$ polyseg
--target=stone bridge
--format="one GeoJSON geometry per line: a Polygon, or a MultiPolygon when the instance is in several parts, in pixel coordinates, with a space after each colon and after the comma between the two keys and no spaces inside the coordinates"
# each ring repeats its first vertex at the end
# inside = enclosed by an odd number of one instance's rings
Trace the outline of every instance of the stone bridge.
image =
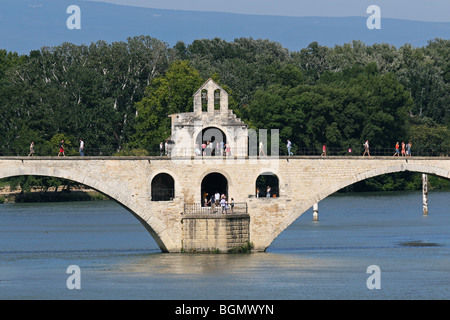
{"type": "Polygon", "coordinates": [[[347,157],[304,157],[254,158],[245,157],[241,159],[220,157],[171,159],[164,157],[18,157],[0,158],[0,178],[25,175],[47,176],[68,179],[86,185],[108,196],[129,210],[146,228],[156,241],[163,252],[183,252],[183,239],[185,235],[183,231],[184,208],[185,204],[200,204],[203,200],[206,191],[214,192],[219,191],[226,194],[229,201],[232,197],[236,203],[246,203],[249,219],[249,238],[256,251],[264,251],[281,232],[312,206],[340,189],[365,179],[384,174],[408,171],[424,173],[450,179],[450,158],[393,157],[347,157]],[[259,176],[268,173],[275,175],[278,179],[277,197],[255,197],[256,182],[259,176]]]}

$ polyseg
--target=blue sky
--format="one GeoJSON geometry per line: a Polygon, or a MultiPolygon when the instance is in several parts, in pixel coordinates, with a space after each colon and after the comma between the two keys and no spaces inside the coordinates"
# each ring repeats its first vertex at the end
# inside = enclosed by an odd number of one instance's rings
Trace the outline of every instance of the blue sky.
{"type": "Polygon", "coordinates": [[[313,0],[222,0],[84,0],[87,1],[106,2],[110,3],[135,6],[163,9],[171,9],[201,11],[214,11],[246,14],[269,15],[292,16],[319,16],[323,17],[364,16],[370,16],[365,12],[370,5],[378,5],[381,10],[381,16],[385,18],[395,18],[411,20],[441,22],[450,22],[450,0],[313,0]]]}

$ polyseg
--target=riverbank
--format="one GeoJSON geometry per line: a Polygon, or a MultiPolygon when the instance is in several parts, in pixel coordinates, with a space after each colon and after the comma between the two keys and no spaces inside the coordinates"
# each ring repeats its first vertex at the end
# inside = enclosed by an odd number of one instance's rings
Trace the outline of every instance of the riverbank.
{"type": "Polygon", "coordinates": [[[95,190],[89,188],[71,189],[67,189],[64,185],[57,188],[52,187],[45,190],[42,188],[33,188],[28,192],[24,192],[19,188],[16,190],[11,190],[10,186],[5,186],[0,188],[0,203],[22,203],[45,202],[55,202],[78,201],[98,201],[109,200],[108,197],[95,190]]]}

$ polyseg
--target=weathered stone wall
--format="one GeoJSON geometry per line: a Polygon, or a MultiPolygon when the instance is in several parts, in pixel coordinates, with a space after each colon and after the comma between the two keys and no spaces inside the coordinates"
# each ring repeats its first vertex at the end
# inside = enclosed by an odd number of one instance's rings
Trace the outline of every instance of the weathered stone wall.
{"type": "Polygon", "coordinates": [[[226,252],[231,249],[244,245],[250,241],[249,227],[250,216],[247,214],[233,214],[225,215],[216,215],[190,216],[183,217],[182,222],[183,235],[182,242],[182,250],[185,252],[206,252],[215,251],[226,252]]]}
{"type": "Polygon", "coordinates": [[[250,242],[250,216],[247,214],[243,215],[233,215],[227,218],[226,231],[227,229],[227,249],[229,250],[235,248],[240,247],[250,242]]]}

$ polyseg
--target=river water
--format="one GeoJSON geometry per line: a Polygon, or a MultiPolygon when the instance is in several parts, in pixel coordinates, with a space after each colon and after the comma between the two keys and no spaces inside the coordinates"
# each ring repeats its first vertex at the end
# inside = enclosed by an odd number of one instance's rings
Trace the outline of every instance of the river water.
{"type": "Polygon", "coordinates": [[[236,255],[216,254],[165,254],[160,252],[155,242],[140,223],[127,211],[113,201],[56,203],[0,204],[0,299],[88,299],[243,300],[406,299],[450,299],[450,192],[430,191],[428,216],[422,215],[422,197],[420,192],[371,193],[334,195],[319,203],[319,221],[313,222],[311,210],[305,213],[273,242],[265,253],[236,255]],[[79,266],[78,280],[81,289],[68,290],[67,281],[73,274],[66,269],[72,265],[79,266]],[[369,289],[367,282],[378,285],[379,289],[369,289]],[[368,270],[368,266],[378,266],[378,271],[368,270]]]}

